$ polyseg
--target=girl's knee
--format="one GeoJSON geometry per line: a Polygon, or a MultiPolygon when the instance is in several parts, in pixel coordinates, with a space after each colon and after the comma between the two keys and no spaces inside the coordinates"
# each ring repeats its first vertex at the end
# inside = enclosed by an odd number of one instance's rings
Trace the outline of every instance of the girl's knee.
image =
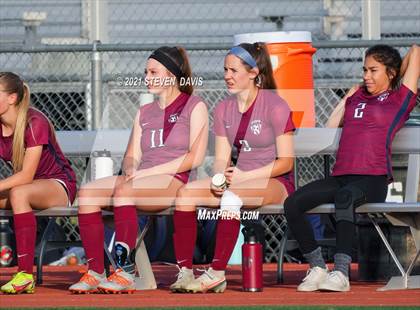
{"type": "Polygon", "coordinates": [[[121,184],[121,185],[116,186],[113,192],[113,195],[112,195],[114,199],[118,199],[123,198],[127,196],[127,190],[125,184],[121,184]]]}
{"type": "Polygon", "coordinates": [[[10,189],[9,194],[9,200],[10,202],[13,207],[18,206],[18,205],[23,203],[24,202],[28,202],[28,194],[26,190],[21,186],[17,186],[10,189]]]}
{"type": "Polygon", "coordinates": [[[176,198],[175,202],[175,206],[176,210],[181,211],[194,211],[196,210],[196,206],[194,202],[193,196],[190,189],[185,185],[182,186],[182,187],[178,189],[176,198]]]}
{"type": "Polygon", "coordinates": [[[80,205],[78,208],[78,213],[81,214],[88,214],[92,213],[99,212],[101,211],[101,207],[92,205],[80,205]]]}
{"type": "Polygon", "coordinates": [[[293,196],[295,195],[291,195],[286,198],[283,205],[284,205],[284,209],[285,215],[288,220],[301,216],[302,214],[299,209],[296,202],[296,198],[293,196]]]}
{"type": "Polygon", "coordinates": [[[132,190],[133,190],[132,186],[127,184],[128,183],[124,183],[117,186],[116,187],[112,195],[112,204],[115,206],[127,205],[131,205],[136,204],[136,199],[133,195],[132,190]]]}

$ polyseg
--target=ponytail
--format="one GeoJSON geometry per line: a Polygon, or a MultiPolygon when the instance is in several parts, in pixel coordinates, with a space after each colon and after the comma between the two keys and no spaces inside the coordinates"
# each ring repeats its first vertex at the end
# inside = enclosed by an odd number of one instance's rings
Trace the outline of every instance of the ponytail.
{"type": "Polygon", "coordinates": [[[15,173],[22,170],[23,163],[25,151],[25,147],[24,143],[25,133],[28,123],[28,112],[30,104],[30,92],[29,88],[27,84],[23,83],[23,95],[21,101],[17,103],[17,117],[16,124],[14,132],[12,148],[12,162],[13,170],[15,173]]]}
{"type": "Polygon", "coordinates": [[[182,72],[182,76],[185,80],[184,81],[183,85],[180,84],[180,81],[178,81],[179,89],[182,92],[186,93],[190,95],[192,94],[194,89],[192,83],[191,84],[192,78],[192,72],[188,57],[186,50],[182,47],[175,47],[178,51],[182,58],[182,63],[180,66],[180,68],[182,72]],[[186,80],[187,82],[186,84],[185,82],[186,80]]]}
{"type": "MultiPolygon", "coordinates": [[[[30,106],[30,89],[28,85],[22,81],[19,76],[11,72],[0,72],[0,83],[8,94],[16,94],[17,98],[15,104],[17,112],[17,117],[15,127],[13,134],[12,149],[12,165],[14,173],[16,173],[22,170],[25,153],[25,134],[28,127],[32,130],[31,121],[29,117],[29,110],[35,110],[42,114],[48,121],[51,133],[51,137],[54,141],[56,140],[54,127],[47,117],[40,111],[30,106]]],[[[32,133],[34,140],[35,138],[33,132],[32,133]]]]}
{"type": "Polygon", "coordinates": [[[19,76],[11,72],[0,72],[0,83],[8,94],[16,94],[17,99],[15,104],[17,111],[17,118],[15,126],[12,144],[12,164],[14,173],[18,172],[22,169],[25,150],[25,144],[24,140],[25,136],[25,131],[28,124],[28,112],[30,104],[30,91],[28,85],[23,82],[19,76]]]}
{"type": "MultiPolygon", "coordinates": [[[[258,67],[259,73],[255,79],[255,85],[262,89],[269,89],[274,90],[277,88],[275,80],[273,76],[273,71],[271,63],[269,54],[265,44],[261,42],[258,42],[253,44],[247,43],[243,43],[239,45],[249,53],[255,61],[258,67]]],[[[243,65],[244,65],[250,70],[252,69],[251,66],[242,60],[243,65]]]]}

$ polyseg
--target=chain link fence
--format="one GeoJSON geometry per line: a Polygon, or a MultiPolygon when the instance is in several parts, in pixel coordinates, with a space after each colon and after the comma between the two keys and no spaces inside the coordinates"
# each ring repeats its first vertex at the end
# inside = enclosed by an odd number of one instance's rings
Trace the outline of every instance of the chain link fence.
{"type": "MultiPolygon", "coordinates": [[[[92,85],[92,60],[94,54],[90,45],[49,47],[31,50],[19,49],[0,50],[0,67],[5,71],[13,71],[21,75],[30,85],[32,92],[32,103],[50,118],[57,130],[83,130],[92,128],[93,102],[91,93],[92,85]]],[[[138,77],[142,79],[146,60],[156,45],[150,47],[127,45],[105,46],[98,48],[97,56],[102,60],[102,74],[101,85],[104,116],[102,125],[106,128],[131,128],[133,118],[141,100],[141,95],[147,91],[143,86],[133,86],[127,87],[121,84],[121,79],[138,77]]],[[[362,56],[367,46],[374,43],[345,41],[334,44],[315,44],[318,50],[313,59],[314,67],[316,119],[317,126],[323,126],[337,103],[351,86],[361,80],[362,56]]],[[[216,104],[228,95],[224,86],[223,77],[223,59],[229,46],[221,44],[199,48],[195,46],[187,46],[195,76],[203,76],[204,84],[196,90],[196,94],[202,97],[209,107],[211,124],[213,123],[212,112],[216,104]]],[[[285,226],[283,216],[265,216],[264,223],[267,234],[266,261],[275,261],[285,226]]],[[[316,179],[322,178],[324,174],[323,157],[317,155],[306,158],[298,158],[298,185],[301,186],[316,179]]],[[[71,156],[70,160],[76,172],[79,185],[84,178],[87,162],[85,158],[71,156]]],[[[66,230],[69,239],[73,240],[79,238],[76,223],[63,218],[60,223],[66,230]]],[[[400,41],[397,47],[403,56],[412,42],[400,41]]],[[[0,175],[5,176],[11,172],[7,164],[0,162],[0,175]]],[[[209,171],[210,164],[206,163],[206,170],[209,171]]],[[[418,106],[416,112],[420,112],[418,106]]]]}
{"type": "MultiPolygon", "coordinates": [[[[100,53],[103,64],[102,86],[104,114],[103,126],[109,128],[130,128],[133,118],[145,89],[140,87],[120,87],[117,77],[142,77],[145,61],[153,48],[159,45],[205,44],[214,43],[230,46],[234,34],[247,32],[304,30],[311,31],[313,38],[318,41],[360,39],[362,35],[362,0],[301,0],[297,1],[279,0],[232,0],[227,3],[221,0],[108,0],[94,1],[76,0],[0,0],[0,40],[3,46],[23,46],[31,48],[46,44],[85,44],[92,41],[95,33],[94,23],[99,25],[102,42],[123,44],[140,42],[155,46],[149,50],[109,51],[100,53]],[[101,16],[95,21],[94,16],[101,16]]],[[[53,52],[40,49],[38,53],[16,51],[0,53],[0,67],[5,70],[17,72],[29,82],[32,90],[32,103],[50,118],[57,130],[80,130],[93,128],[93,112],[91,62],[92,54],[89,48],[83,50],[69,47],[53,52]]],[[[317,126],[323,126],[335,105],[350,86],[360,80],[363,47],[347,45],[346,47],[320,48],[314,58],[315,97],[317,126]]],[[[415,0],[381,0],[380,5],[381,37],[392,39],[420,37],[420,2],[415,0]]],[[[196,75],[204,78],[205,84],[195,92],[208,104],[210,113],[216,104],[227,95],[222,80],[222,66],[226,48],[190,49],[191,63],[196,75]]],[[[268,216],[263,219],[267,232],[267,261],[273,261],[278,250],[280,237],[284,231],[284,222],[281,217],[268,216]]],[[[300,186],[324,175],[323,158],[319,156],[298,159],[298,178],[300,186]]],[[[85,158],[71,157],[71,161],[80,184],[84,178],[87,162],[85,158]]],[[[78,233],[74,222],[62,218],[61,223],[65,228],[69,239],[78,239],[78,233]]],[[[0,161],[0,176],[4,177],[11,174],[10,166],[0,161]]],[[[207,162],[204,169],[209,173],[211,164],[207,162]]],[[[400,52],[405,53],[408,48],[402,47],[400,52]]]]}

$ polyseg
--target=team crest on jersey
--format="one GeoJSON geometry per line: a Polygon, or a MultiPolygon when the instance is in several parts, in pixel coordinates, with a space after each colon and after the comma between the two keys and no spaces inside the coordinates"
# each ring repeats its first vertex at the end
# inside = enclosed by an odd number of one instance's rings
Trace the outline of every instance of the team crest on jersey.
{"type": "Polygon", "coordinates": [[[250,128],[254,135],[259,135],[261,132],[262,127],[262,123],[261,120],[253,120],[250,125],[250,128]]]}
{"type": "Polygon", "coordinates": [[[169,124],[170,123],[174,123],[177,122],[179,116],[178,113],[174,113],[176,114],[171,114],[168,119],[169,124]]]}
{"type": "Polygon", "coordinates": [[[389,94],[390,93],[386,92],[384,93],[377,98],[378,101],[382,102],[388,98],[389,94]]]}

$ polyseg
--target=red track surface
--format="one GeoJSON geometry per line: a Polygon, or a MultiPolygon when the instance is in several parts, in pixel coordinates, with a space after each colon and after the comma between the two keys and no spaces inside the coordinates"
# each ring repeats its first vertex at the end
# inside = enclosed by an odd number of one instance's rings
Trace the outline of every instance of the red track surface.
{"type": "MultiPolygon", "coordinates": [[[[32,295],[20,295],[16,296],[6,295],[0,295],[0,307],[62,307],[66,306],[103,307],[127,307],[214,306],[271,305],[353,305],[360,306],[365,305],[420,306],[420,290],[412,290],[379,292],[375,291],[385,283],[367,283],[352,281],[352,288],[350,292],[344,293],[302,293],[296,292],[296,286],[305,275],[306,265],[285,264],[285,283],[281,285],[276,284],[276,265],[267,263],[264,267],[264,291],[260,293],[246,293],[241,291],[241,272],[238,266],[230,267],[228,271],[228,289],[222,294],[174,294],[169,292],[168,287],[172,282],[176,274],[176,266],[154,265],[155,276],[158,282],[158,289],[151,291],[139,291],[132,295],[71,295],[67,290],[68,286],[79,279],[80,275],[75,267],[45,267],[44,284],[36,287],[36,293],[32,295]]],[[[2,268],[0,276],[0,282],[4,283],[17,270],[13,268],[2,268]]],[[[352,268],[352,274],[357,276],[357,265],[352,268]]]]}

